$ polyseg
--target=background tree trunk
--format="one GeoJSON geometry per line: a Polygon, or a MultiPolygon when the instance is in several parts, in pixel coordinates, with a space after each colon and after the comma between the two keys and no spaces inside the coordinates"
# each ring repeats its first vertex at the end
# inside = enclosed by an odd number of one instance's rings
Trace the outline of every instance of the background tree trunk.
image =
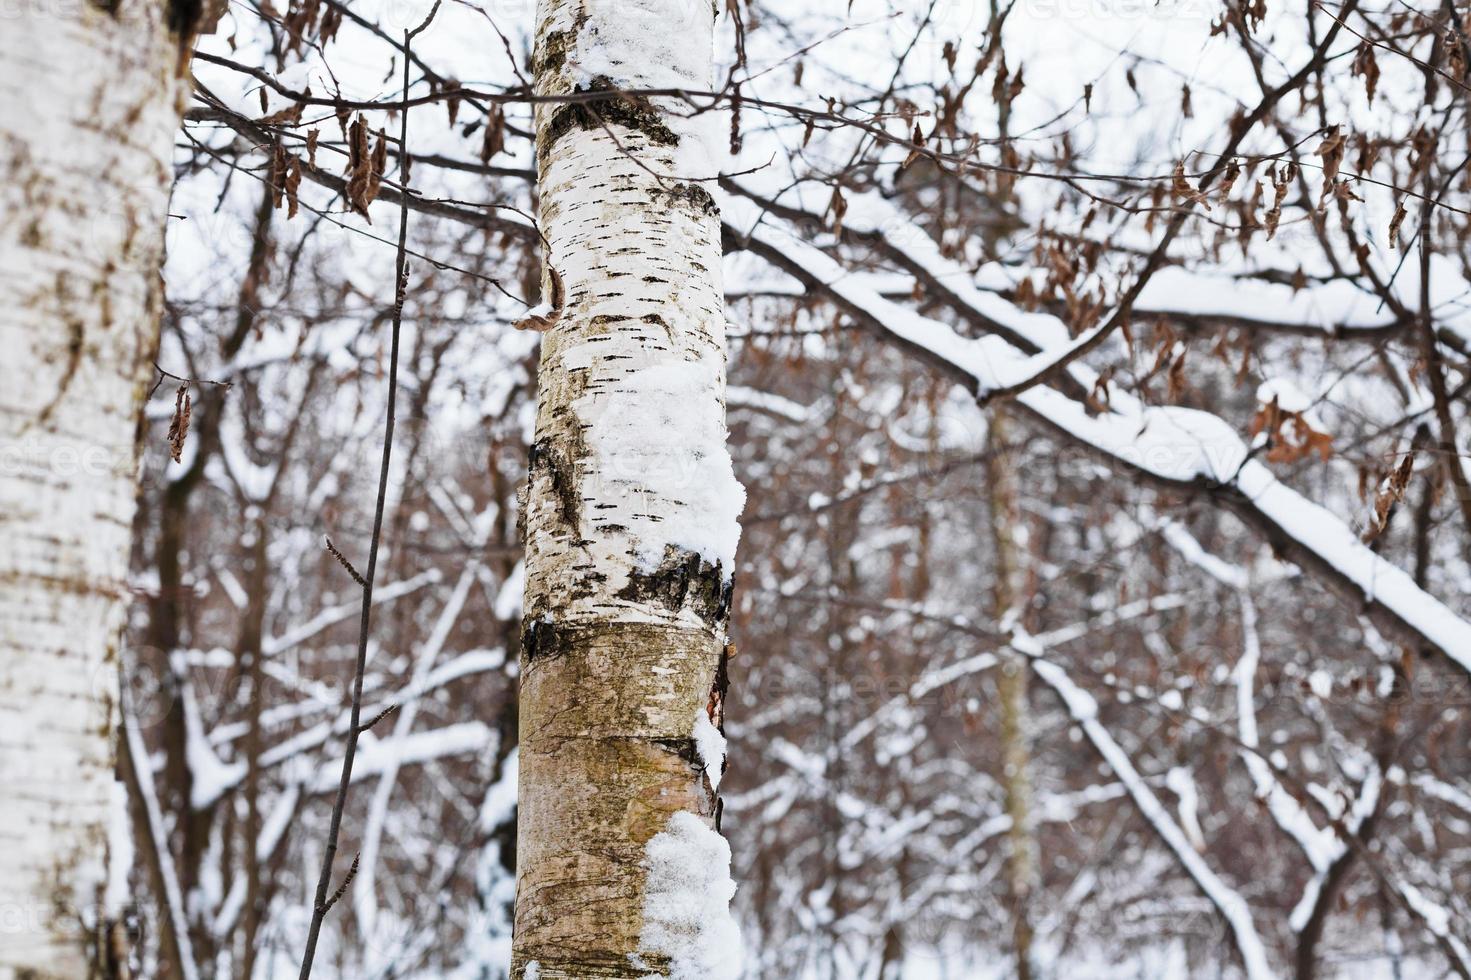
{"type": "MultiPolygon", "coordinates": [[[[1007,875],[1017,980],[1031,980],[1034,976],[1032,906],[1038,871],[1031,799],[1030,760],[1027,728],[1029,712],[1027,692],[1030,669],[1025,657],[1009,649],[1002,653],[997,679],[1003,752],[1001,761],[1006,813],[1011,823],[1008,831],[1007,875]]],[[[1006,411],[1001,406],[992,410],[988,435],[987,473],[991,492],[991,516],[996,565],[992,615],[1001,625],[1015,619],[1018,626],[1026,627],[1022,602],[1025,594],[1017,535],[1022,521],[1017,494],[1016,455],[1007,449],[1008,429],[1006,411]]]]}
{"type": "MultiPolygon", "coordinates": [[[[540,105],[536,113],[541,225],[565,289],[565,308],[542,346],[537,434],[530,455],[520,729],[520,783],[514,977],[634,977],[693,969],[710,978],[738,975],[728,915],[689,919],[692,905],[728,889],[728,850],[717,833],[719,761],[702,755],[695,738],[698,717],[709,747],[721,718],[725,634],[742,491],[731,470],[724,425],[724,322],[718,211],[710,194],[691,177],[705,155],[702,122],[671,111],[673,102],[617,97],[590,102],[540,105]],[[647,869],[661,849],[704,851],[720,868],[682,904],[656,894],[647,869]]],[[[663,87],[709,89],[714,11],[708,0],[635,0],[620,4],[543,0],[538,5],[535,82],[539,94],[663,87]]]]}
{"type": "Polygon", "coordinates": [[[124,896],[115,868],[109,883],[110,831],[126,833],[126,798],[114,780],[117,650],[126,604],[139,413],[149,381],[161,306],[160,268],[173,136],[180,122],[179,46],[167,22],[178,14],[158,2],[124,0],[120,3],[21,4],[0,36],[0,327],[0,524],[6,544],[0,551],[0,767],[6,783],[0,814],[0,879],[20,917],[0,930],[0,976],[75,978],[119,974],[106,960],[117,954],[109,920],[124,896]]]}

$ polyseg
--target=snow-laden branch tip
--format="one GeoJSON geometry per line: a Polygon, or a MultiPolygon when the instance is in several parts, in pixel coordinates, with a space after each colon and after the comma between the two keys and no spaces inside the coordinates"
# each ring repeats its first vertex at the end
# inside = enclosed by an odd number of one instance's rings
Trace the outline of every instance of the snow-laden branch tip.
{"type": "MultiPolygon", "coordinates": [[[[1222,419],[1202,410],[1144,405],[1128,393],[1114,389],[1109,411],[1095,414],[1087,403],[1044,385],[1021,392],[1016,402],[1060,434],[1153,482],[1204,492],[1273,540],[1291,559],[1341,591],[1348,591],[1420,641],[1436,647],[1464,672],[1471,673],[1471,624],[1420,587],[1405,572],[1367,547],[1340,518],[1278,481],[1269,468],[1253,458],[1238,433],[1222,419]]],[[[741,196],[731,195],[722,203],[728,231],[778,267],[824,293],[858,321],[980,393],[1017,369],[1025,371],[1030,355],[997,334],[969,340],[949,326],[875,294],[826,253],[807,243],[792,226],[741,196]]],[[[1000,297],[975,289],[966,270],[939,255],[938,247],[911,220],[895,215],[894,222],[904,221],[903,247],[932,272],[954,306],[978,309],[1038,350],[1045,350],[1067,336],[1066,327],[1052,316],[1018,311],[1000,297]]],[[[1099,383],[1099,375],[1083,364],[1071,363],[1066,376],[1086,392],[1099,383]]]]}

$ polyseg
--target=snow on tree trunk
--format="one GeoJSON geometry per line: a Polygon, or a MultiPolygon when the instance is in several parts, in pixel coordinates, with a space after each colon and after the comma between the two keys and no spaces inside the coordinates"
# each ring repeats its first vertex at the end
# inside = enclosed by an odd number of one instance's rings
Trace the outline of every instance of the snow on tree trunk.
{"type": "Polygon", "coordinates": [[[106,975],[118,936],[108,924],[123,897],[121,876],[126,873],[126,800],[114,779],[117,652],[128,596],[126,583],[134,508],[138,416],[150,375],[162,301],[160,271],[172,143],[180,120],[179,45],[165,22],[174,14],[157,0],[21,4],[0,27],[0,325],[0,653],[0,876],[6,890],[6,921],[0,924],[0,977],[71,978],[106,975]]]}
{"type": "MultiPolygon", "coordinates": [[[[539,105],[537,131],[541,226],[565,290],[565,307],[542,343],[536,437],[530,455],[521,701],[515,977],[738,977],[740,937],[730,916],[729,850],[718,833],[715,787],[724,761],[719,726],[732,567],[744,494],[731,469],[724,419],[724,321],[719,211],[701,179],[715,176],[716,114],[694,115],[682,100],[616,97],[539,105]]],[[[536,90],[543,95],[659,88],[711,88],[714,9],[707,0],[540,0],[537,13],[536,90]]]]}

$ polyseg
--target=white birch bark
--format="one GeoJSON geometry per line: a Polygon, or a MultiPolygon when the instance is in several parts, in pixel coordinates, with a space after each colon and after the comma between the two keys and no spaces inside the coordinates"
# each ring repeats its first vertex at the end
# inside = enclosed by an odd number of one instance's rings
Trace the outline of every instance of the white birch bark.
{"type": "MultiPolygon", "coordinates": [[[[723,308],[719,214],[712,198],[696,177],[712,177],[705,121],[674,100],[616,99],[541,105],[536,116],[542,228],[565,288],[565,307],[542,347],[538,420],[527,495],[527,568],[520,710],[520,782],[514,978],[738,976],[739,942],[729,915],[729,852],[716,830],[717,727],[732,565],[743,498],[725,445],[723,308]]],[[[712,83],[714,10],[709,0],[539,0],[535,85],[540,94],[679,87],[707,91],[712,83]]]]}
{"type": "Polygon", "coordinates": [[[117,3],[22,0],[0,26],[0,337],[0,786],[0,876],[7,906],[0,927],[0,978],[80,978],[106,974],[109,912],[123,896],[108,875],[110,827],[127,832],[114,779],[117,651],[127,598],[126,581],[134,506],[138,413],[149,377],[161,305],[160,266],[172,143],[180,118],[179,48],[166,23],[170,12],[160,0],[121,0],[117,3]]]}

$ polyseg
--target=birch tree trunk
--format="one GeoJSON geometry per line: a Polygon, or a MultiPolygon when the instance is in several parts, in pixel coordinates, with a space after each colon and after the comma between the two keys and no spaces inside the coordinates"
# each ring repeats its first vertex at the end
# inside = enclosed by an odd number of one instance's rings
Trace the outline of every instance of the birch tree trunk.
{"type": "Polygon", "coordinates": [[[157,0],[26,2],[13,8],[0,29],[0,327],[0,785],[0,869],[7,905],[0,931],[0,978],[77,978],[120,975],[113,926],[127,850],[109,831],[126,834],[125,797],[113,776],[118,644],[126,606],[139,416],[156,344],[161,301],[160,267],[172,144],[180,119],[179,45],[167,23],[178,14],[157,0]]]}
{"type": "MultiPolygon", "coordinates": [[[[542,342],[536,438],[530,456],[520,712],[520,790],[513,978],[738,977],[740,940],[730,913],[729,851],[718,832],[717,786],[724,757],[720,710],[732,566],[744,493],[731,471],[724,420],[724,322],[718,209],[698,177],[713,177],[706,122],[678,100],[618,96],[537,107],[541,226],[565,291],[564,307],[542,342]]],[[[657,88],[710,89],[714,15],[710,0],[539,0],[534,85],[542,96],[657,88]]]]}

